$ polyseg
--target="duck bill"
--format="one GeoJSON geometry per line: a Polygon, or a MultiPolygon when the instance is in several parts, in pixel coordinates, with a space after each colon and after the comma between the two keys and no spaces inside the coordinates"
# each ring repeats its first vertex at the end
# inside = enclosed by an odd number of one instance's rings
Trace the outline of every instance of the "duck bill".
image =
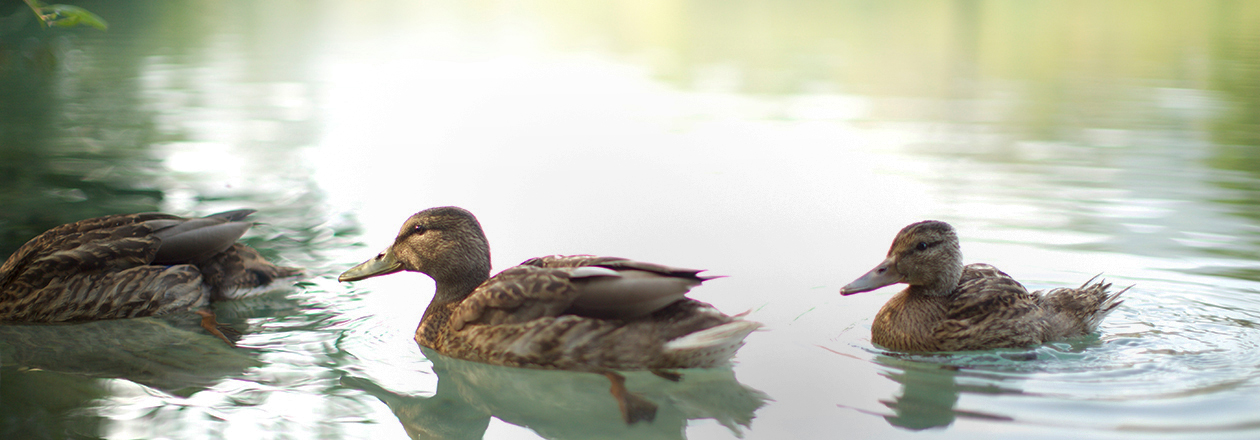
{"type": "Polygon", "coordinates": [[[896,270],[895,259],[890,257],[873,269],[856,280],[843,287],[839,292],[843,295],[849,295],[873,290],[904,281],[904,277],[896,270]]]}
{"type": "Polygon", "coordinates": [[[377,256],[354,267],[346,271],[339,276],[338,281],[343,282],[355,281],[378,276],[391,274],[402,270],[402,265],[394,255],[392,250],[387,250],[377,256]]]}

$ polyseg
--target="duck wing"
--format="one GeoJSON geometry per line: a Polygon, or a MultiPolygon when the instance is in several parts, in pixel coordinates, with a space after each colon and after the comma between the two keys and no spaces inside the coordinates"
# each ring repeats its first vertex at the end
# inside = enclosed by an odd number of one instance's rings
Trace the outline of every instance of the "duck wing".
{"type": "Polygon", "coordinates": [[[934,338],[942,343],[942,351],[962,351],[1001,347],[1027,346],[1041,343],[1045,322],[1040,317],[1042,310],[1035,295],[1028,292],[1024,286],[1005,273],[990,265],[984,264],[973,264],[964,267],[963,275],[946,312],[946,317],[934,328],[934,338]]]}
{"type": "Polygon", "coordinates": [[[628,320],[639,319],[684,298],[689,289],[712,277],[698,276],[699,270],[677,268],[613,257],[577,256],[551,256],[532,259],[502,272],[479,286],[457,309],[452,322],[456,331],[471,323],[495,325],[526,322],[538,318],[566,314],[592,318],[628,320]]]}
{"type": "Polygon", "coordinates": [[[245,209],[214,214],[200,218],[185,219],[181,218],[153,220],[144,223],[152,229],[152,235],[161,240],[161,244],[151,263],[166,265],[201,262],[232,247],[253,224],[240,220],[256,211],[249,209],[245,209]]]}
{"type": "Polygon", "coordinates": [[[207,303],[210,293],[219,297],[239,296],[238,292],[266,285],[274,279],[297,274],[300,270],[271,265],[251,249],[235,242],[252,224],[240,221],[254,210],[236,210],[190,219],[159,213],[123,214],[90,219],[55,227],[27,242],[0,267],[0,320],[51,322],[145,316],[192,308],[207,303]]]}
{"type": "MultiPolygon", "coordinates": [[[[757,323],[723,315],[707,304],[683,298],[644,318],[626,321],[590,318],[571,314],[545,316],[522,322],[505,322],[494,325],[469,325],[460,330],[428,335],[423,321],[417,332],[417,339],[422,345],[433,347],[447,354],[470,360],[500,365],[597,371],[607,367],[616,370],[690,368],[706,368],[725,365],[743,343],[743,338],[761,326],[757,323]]],[[[481,322],[490,322],[499,311],[487,310],[481,322]]]]}
{"type": "Polygon", "coordinates": [[[69,271],[120,270],[150,263],[161,242],[150,235],[151,231],[143,222],[151,220],[178,218],[167,214],[139,214],[115,215],[84,220],[55,227],[28,241],[9,257],[0,269],[0,292],[9,293],[15,288],[14,283],[41,285],[51,278],[63,275],[69,271]]]}
{"type": "Polygon", "coordinates": [[[148,266],[161,247],[161,239],[153,236],[149,221],[165,221],[179,217],[156,213],[109,216],[85,220],[56,227],[27,242],[0,267],[0,320],[55,322],[85,319],[105,319],[150,315],[167,310],[170,306],[185,307],[202,301],[200,275],[193,267],[148,266]]]}

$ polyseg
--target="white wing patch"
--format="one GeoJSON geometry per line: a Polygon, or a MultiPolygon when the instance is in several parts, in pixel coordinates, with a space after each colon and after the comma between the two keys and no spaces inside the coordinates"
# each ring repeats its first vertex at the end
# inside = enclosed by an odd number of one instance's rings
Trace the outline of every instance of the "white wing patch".
{"type": "Polygon", "coordinates": [[[573,269],[570,273],[570,278],[573,279],[589,278],[594,277],[616,277],[620,278],[622,274],[615,270],[596,266],[584,266],[573,269]]]}

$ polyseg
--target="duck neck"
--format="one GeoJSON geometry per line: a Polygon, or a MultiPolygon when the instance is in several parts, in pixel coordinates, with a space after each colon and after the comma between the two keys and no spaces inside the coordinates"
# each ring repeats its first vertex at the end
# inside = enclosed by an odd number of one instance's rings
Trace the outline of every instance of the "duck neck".
{"type": "Polygon", "coordinates": [[[909,286],[907,290],[910,294],[915,295],[929,297],[946,297],[952,294],[957,283],[955,283],[948,285],[941,283],[930,285],[915,285],[909,286]]]}
{"type": "Polygon", "coordinates": [[[421,329],[428,323],[435,324],[437,329],[443,327],[452,310],[476,289],[485,278],[480,281],[471,278],[463,281],[453,282],[437,282],[437,288],[433,299],[426,309],[421,321],[421,329]]]}
{"type": "Polygon", "coordinates": [[[460,302],[469,295],[482,283],[488,278],[488,273],[479,277],[468,277],[455,280],[437,281],[437,288],[432,303],[443,303],[460,302]]]}
{"type": "Polygon", "coordinates": [[[962,270],[962,264],[954,264],[948,266],[942,270],[935,272],[933,276],[923,282],[911,284],[907,290],[912,294],[934,297],[949,297],[955,292],[961,278],[962,270]]]}

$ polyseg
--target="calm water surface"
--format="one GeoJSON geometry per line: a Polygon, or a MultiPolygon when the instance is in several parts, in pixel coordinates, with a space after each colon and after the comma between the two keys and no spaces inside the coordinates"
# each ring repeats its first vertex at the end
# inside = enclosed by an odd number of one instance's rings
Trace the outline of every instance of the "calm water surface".
{"type": "Polygon", "coordinates": [[[19,4],[0,9],[0,250],[7,253],[50,226],[102,214],[156,210],[194,216],[248,205],[261,211],[246,241],[283,264],[308,267],[309,278],[261,298],[216,304],[219,316],[246,333],[239,349],[228,349],[184,315],[60,326],[0,325],[0,438],[776,438],[1057,438],[1184,437],[1255,438],[1260,435],[1260,18],[1260,6],[1244,2],[928,2],[557,2],[83,2],[111,23],[110,30],[39,30],[19,4]],[[422,350],[410,339],[434,286],[422,275],[404,274],[349,284],[336,283],[336,274],[386,247],[407,215],[437,205],[459,205],[477,213],[491,242],[496,271],[543,254],[594,253],[705,269],[730,276],[704,284],[692,296],[765,323],[769,330],[751,335],[732,369],[689,372],[681,384],[635,373],[627,385],[662,406],[655,423],[626,427],[597,375],[511,369],[460,361],[422,350]],[[837,289],[879,263],[900,227],[926,217],[949,221],[960,231],[967,262],[991,262],[1035,289],[1079,284],[1100,273],[1118,286],[1135,285],[1096,335],[1028,349],[928,356],[887,353],[869,343],[870,320],[896,288],[841,298],[837,289]]]}

